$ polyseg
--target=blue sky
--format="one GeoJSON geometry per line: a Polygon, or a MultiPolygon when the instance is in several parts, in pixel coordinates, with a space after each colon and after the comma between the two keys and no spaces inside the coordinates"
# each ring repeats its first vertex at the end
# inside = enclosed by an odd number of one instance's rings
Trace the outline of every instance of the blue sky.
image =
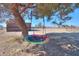
{"type": "Polygon", "coordinates": [[[71,25],[79,26],[79,9],[76,9],[74,12],[69,14],[72,18],[71,20],[66,22],[66,24],[71,25]]]}
{"type": "MultiPolygon", "coordinates": [[[[70,25],[79,26],[79,9],[76,9],[74,12],[69,14],[70,17],[71,15],[72,19],[66,22],[65,24],[70,25]]],[[[44,20],[40,19],[36,20],[33,16],[32,25],[33,26],[34,26],[40,22],[43,24],[42,20],[43,21],[44,20]]],[[[49,23],[46,19],[45,22],[46,24],[44,25],[49,26],[51,27],[55,25],[51,23],[51,20],[49,23]]],[[[30,19],[27,18],[27,16],[24,17],[25,21],[26,22],[30,22],[30,19]]],[[[4,22],[2,23],[0,23],[0,25],[5,26],[6,26],[6,23],[4,22]]],[[[53,19],[54,19],[53,17],[52,21],[53,19]]]]}
{"type": "MultiPolygon", "coordinates": [[[[75,10],[74,11],[74,12],[69,14],[69,16],[73,17],[72,18],[72,19],[64,23],[67,25],[70,25],[79,26],[79,8],[75,10]]],[[[32,26],[34,26],[40,22],[43,24],[43,20],[41,19],[36,20],[33,16],[33,21],[32,19],[33,23],[32,21],[32,26]]],[[[50,26],[51,27],[55,25],[53,24],[52,24],[51,20],[49,23],[45,18],[45,24],[46,26],[50,26]]],[[[29,20],[27,17],[23,18],[27,21],[25,22],[30,22],[30,18],[29,20]]],[[[55,16],[52,20],[52,21],[56,19],[57,20],[58,20],[55,16]]]]}

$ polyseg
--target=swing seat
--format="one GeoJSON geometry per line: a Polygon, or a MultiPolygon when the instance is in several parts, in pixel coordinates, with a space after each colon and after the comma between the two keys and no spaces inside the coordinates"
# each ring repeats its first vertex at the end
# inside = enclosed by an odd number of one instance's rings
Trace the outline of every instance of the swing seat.
{"type": "Polygon", "coordinates": [[[28,35],[26,40],[31,43],[34,44],[45,44],[48,40],[48,36],[44,35],[37,35],[33,34],[35,35],[28,35]]]}

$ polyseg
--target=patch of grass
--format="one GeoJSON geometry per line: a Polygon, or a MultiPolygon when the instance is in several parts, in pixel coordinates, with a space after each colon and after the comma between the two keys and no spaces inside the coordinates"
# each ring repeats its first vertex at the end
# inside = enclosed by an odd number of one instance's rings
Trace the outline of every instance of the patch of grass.
{"type": "Polygon", "coordinates": [[[13,42],[11,43],[15,42],[22,43],[23,42],[23,38],[18,36],[14,36],[16,37],[13,37],[6,41],[6,42],[10,43],[8,42],[13,42]]]}
{"type": "Polygon", "coordinates": [[[16,36],[14,39],[16,40],[13,40],[19,43],[22,43],[23,41],[23,37],[16,36]]]}

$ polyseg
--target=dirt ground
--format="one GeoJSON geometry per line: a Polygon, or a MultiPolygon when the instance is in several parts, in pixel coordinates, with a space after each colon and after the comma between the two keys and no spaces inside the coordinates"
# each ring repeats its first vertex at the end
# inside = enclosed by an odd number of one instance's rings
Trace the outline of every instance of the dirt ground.
{"type": "Polygon", "coordinates": [[[30,44],[27,42],[23,42],[22,39],[21,32],[8,32],[8,33],[1,30],[0,31],[0,56],[79,56],[79,33],[49,33],[47,34],[49,38],[49,42],[47,44],[37,45],[30,44]]]}

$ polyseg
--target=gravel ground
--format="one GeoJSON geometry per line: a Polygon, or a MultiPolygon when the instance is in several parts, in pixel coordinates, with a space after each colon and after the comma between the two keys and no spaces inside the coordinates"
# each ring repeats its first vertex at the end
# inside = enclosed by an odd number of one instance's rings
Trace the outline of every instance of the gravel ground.
{"type": "Polygon", "coordinates": [[[49,33],[51,34],[46,34],[48,35],[50,40],[48,44],[44,45],[45,49],[45,51],[46,51],[48,56],[79,56],[79,33],[49,33]]]}
{"type": "Polygon", "coordinates": [[[47,34],[49,38],[49,42],[46,44],[40,45],[36,45],[30,44],[27,42],[23,42],[21,39],[20,41],[21,37],[20,38],[21,34],[20,36],[21,33],[15,33],[17,32],[13,33],[10,33],[0,32],[0,55],[3,56],[79,56],[79,33],[51,33],[47,34]]]}

